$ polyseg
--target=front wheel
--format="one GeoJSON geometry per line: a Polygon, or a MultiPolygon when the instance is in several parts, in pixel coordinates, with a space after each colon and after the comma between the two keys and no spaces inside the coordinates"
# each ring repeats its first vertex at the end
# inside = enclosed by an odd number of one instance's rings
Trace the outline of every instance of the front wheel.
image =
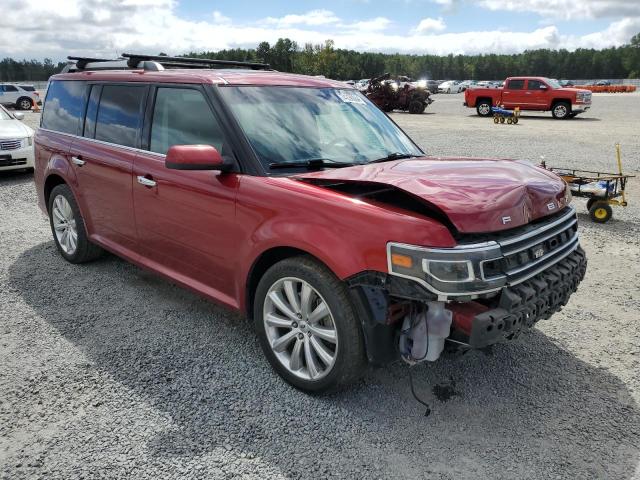
{"type": "Polygon", "coordinates": [[[485,100],[480,100],[482,101],[479,101],[476,107],[477,112],[479,116],[486,117],[491,115],[491,104],[489,101],[485,100]]]}
{"type": "Polygon", "coordinates": [[[417,100],[412,100],[409,105],[408,110],[410,114],[420,114],[424,112],[425,108],[425,104],[421,101],[417,100]]]}
{"type": "Polygon", "coordinates": [[[604,223],[608,222],[611,218],[613,213],[611,206],[607,203],[603,201],[598,201],[593,203],[589,210],[590,217],[594,222],[599,223],[604,223]]]}
{"type": "Polygon", "coordinates": [[[349,299],[345,285],[324,266],[310,258],[301,256],[283,260],[270,268],[259,282],[254,301],[254,316],[255,326],[263,351],[272,366],[280,376],[295,387],[311,392],[319,392],[333,389],[351,383],[360,377],[366,365],[364,341],[358,319],[349,299]]]}
{"type": "Polygon", "coordinates": [[[55,186],[49,197],[48,208],[51,228],[56,246],[60,254],[68,261],[72,263],[81,263],[93,260],[101,256],[103,252],[101,248],[89,241],[86,231],[84,222],[73,193],[68,185],[63,184],[55,186]]]}
{"type": "Polygon", "coordinates": [[[570,117],[571,113],[571,109],[570,105],[566,102],[558,102],[553,106],[552,110],[552,114],[553,118],[558,119],[565,119],[570,117]]]}

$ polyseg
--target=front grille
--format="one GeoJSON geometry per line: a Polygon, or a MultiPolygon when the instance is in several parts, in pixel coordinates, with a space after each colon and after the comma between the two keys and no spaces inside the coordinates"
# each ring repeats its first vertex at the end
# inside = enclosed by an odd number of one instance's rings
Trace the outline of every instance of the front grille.
{"type": "Polygon", "coordinates": [[[21,165],[26,165],[28,159],[24,158],[14,159],[4,159],[0,158],[0,167],[14,166],[21,165]]]}
{"type": "Polygon", "coordinates": [[[21,148],[22,144],[22,142],[19,138],[15,140],[0,140],[0,150],[13,150],[21,148]]]}
{"type": "Polygon", "coordinates": [[[503,258],[483,263],[483,272],[484,278],[489,279],[505,275],[508,285],[514,285],[526,280],[559,261],[576,249],[579,243],[577,229],[577,219],[574,207],[568,207],[565,211],[544,223],[537,224],[534,230],[515,236],[497,239],[497,243],[500,245],[503,258]]]}

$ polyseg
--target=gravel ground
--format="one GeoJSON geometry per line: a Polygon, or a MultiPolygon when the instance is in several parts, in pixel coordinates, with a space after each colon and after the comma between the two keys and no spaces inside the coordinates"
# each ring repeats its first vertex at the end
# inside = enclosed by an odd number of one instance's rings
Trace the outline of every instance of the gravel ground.
{"type": "MultiPolygon", "coordinates": [[[[415,367],[416,388],[433,406],[429,418],[410,395],[406,367],[400,364],[369,371],[363,381],[342,393],[319,397],[303,394],[286,385],[270,369],[249,326],[239,317],[113,256],[80,267],[66,263],[56,252],[46,220],[37,208],[31,174],[0,174],[0,231],[4,249],[0,258],[0,479],[45,478],[264,478],[609,479],[640,479],[640,335],[638,312],[640,308],[640,181],[632,182],[628,209],[616,208],[611,223],[596,226],[580,213],[582,242],[590,261],[586,278],[565,309],[514,343],[496,346],[489,352],[447,356],[437,363],[415,367]]],[[[613,141],[622,141],[627,167],[639,170],[640,95],[614,96],[595,95],[593,113],[565,122],[526,116],[518,126],[496,126],[462,108],[460,95],[440,96],[424,116],[393,115],[431,154],[521,157],[595,169],[613,167],[613,141]]],[[[26,122],[37,123],[37,116],[29,113],[26,122]]],[[[579,211],[584,212],[584,201],[575,200],[579,211]]]]}

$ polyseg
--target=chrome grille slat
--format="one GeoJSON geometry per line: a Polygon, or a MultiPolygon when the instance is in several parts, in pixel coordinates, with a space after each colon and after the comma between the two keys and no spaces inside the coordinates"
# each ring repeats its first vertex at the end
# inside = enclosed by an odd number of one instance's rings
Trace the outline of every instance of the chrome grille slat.
{"type": "Polygon", "coordinates": [[[21,139],[14,139],[10,140],[0,140],[0,150],[13,150],[21,148],[22,144],[22,143],[21,139]]]}
{"type": "MultiPolygon", "coordinates": [[[[507,285],[515,285],[528,279],[556,263],[576,249],[579,244],[576,213],[574,207],[567,207],[567,212],[562,213],[547,223],[538,224],[535,229],[523,234],[496,240],[500,246],[502,255],[499,271],[507,278],[507,285]]],[[[494,273],[496,269],[494,265],[492,269],[494,273]]],[[[485,265],[483,264],[483,274],[485,265]]]]}

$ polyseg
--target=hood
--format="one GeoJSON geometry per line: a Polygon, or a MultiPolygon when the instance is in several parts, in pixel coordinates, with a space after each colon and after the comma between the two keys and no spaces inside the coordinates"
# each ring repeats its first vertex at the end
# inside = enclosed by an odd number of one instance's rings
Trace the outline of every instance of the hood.
{"type": "Polygon", "coordinates": [[[580,93],[592,93],[590,90],[582,88],[570,87],[563,87],[561,88],[556,90],[560,90],[565,92],[580,93]]]}
{"type": "Polygon", "coordinates": [[[12,139],[23,138],[29,136],[33,134],[33,130],[20,122],[20,121],[13,119],[9,120],[0,120],[0,139],[12,139]]]}
{"type": "Polygon", "coordinates": [[[445,215],[458,231],[464,233],[482,233],[509,229],[526,224],[538,218],[555,213],[564,207],[569,200],[566,196],[565,183],[557,175],[524,161],[466,158],[448,158],[423,157],[307,173],[293,177],[311,183],[328,186],[338,183],[357,183],[390,186],[418,199],[438,216],[445,215]]]}

